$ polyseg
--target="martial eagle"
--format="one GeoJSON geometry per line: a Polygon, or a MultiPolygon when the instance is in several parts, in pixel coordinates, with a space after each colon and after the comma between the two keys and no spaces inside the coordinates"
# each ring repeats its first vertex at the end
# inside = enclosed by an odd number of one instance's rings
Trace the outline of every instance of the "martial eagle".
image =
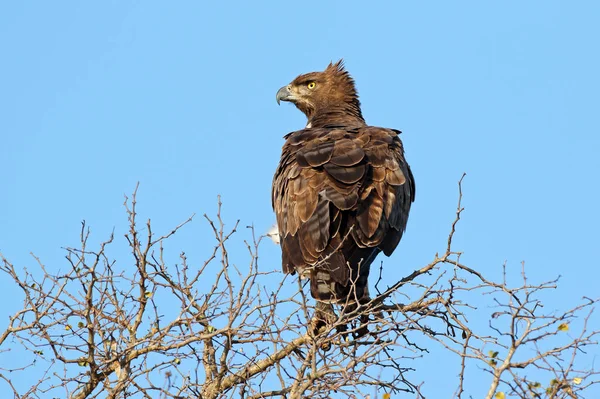
{"type": "Polygon", "coordinates": [[[368,280],[370,265],[381,251],[388,256],[395,250],[405,230],[411,205],[415,196],[415,182],[404,153],[398,130],[368,126],[363,118],[354,81],[341,61],[331,64],[322,72],[314,72],[301,75],[277,91],[276,100],[291,102],[306,115],[308,122],[305,128],[286,135],[280,161],[273,180],[272,197],[281,242],[283,271],[309,278],[311,294],[325,309],[332,303],[345,304],[362,304],[369,301],[368,280]]]}

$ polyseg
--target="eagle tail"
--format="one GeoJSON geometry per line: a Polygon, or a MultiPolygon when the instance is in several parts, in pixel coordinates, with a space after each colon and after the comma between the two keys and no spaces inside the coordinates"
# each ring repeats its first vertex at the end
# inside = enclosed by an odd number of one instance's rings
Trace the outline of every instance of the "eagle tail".
{"type": "Polygon", "coordinates": [[[311,294],[317,301],[343,304],[346,303],[364,303],[369,301],[368,282],[368,277],[371,264],[380,251],[378,248],[360,248],[356,245],[351,248],[347,248],[341,253],[333,254],[322,266],[318,265],[311,271],[310,280],[311,294]]]}

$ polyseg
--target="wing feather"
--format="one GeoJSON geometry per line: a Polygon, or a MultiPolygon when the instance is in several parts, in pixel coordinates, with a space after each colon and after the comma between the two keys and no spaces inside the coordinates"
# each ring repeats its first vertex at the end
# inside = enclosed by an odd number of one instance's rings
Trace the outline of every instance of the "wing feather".
{"type": "Polygon", "coordinates": [[[332,163],[324,164],[325,169],[330,176],[340,182],[347,184],[352,184],[356,183],[363,178],[364,174],[365,176],[366,165],[362,164],[349,167],[341,166],[336,165],[332,163]]]}
{"type": "Polygon", "coordinates": [[[309,188],[301,193],[297,194],[296,209],[298,219],[300,220],[302,224],[306,223],[310,219],[314,212],[317,206],[318,199],[317,194],[315,190],[309,188]]]}
{"type": "Polygon", "coordinates": [[[332,156],[334,148],[334,142],[319,140],[314,142],[308,143],[306,147],[299,150],[296,157],[298,164],[302,167],[317,167],[329,162],[332,156]]]}
{"type": "Polygon", "coordinates": [[[321,199],[318,204],[316,212],[302,225],[299,231],[301,241],[305,242],[305,246],[309,249],[311,256],[318,258],[325,248],[329,240],[330,217],[329,210],[329,202],[323,199],[321,199]]]}
{"type": "Polygon", "coordinates": [[[337,166],[348,167],[356,165],[363,159],[365,155],[364,151],[360,145],[360,142],[356,142],[350,139],[343,139],[336,142],[334,147],[331,159],[330,158],[331,163],[337,165],[337,166]]]}
{"type": "Polygon", "coordinates": [[[366,237],[372,237],[378,229],[383,212],[383,200],[376,190],[373,190],[369,196],[360,204],[357,215],[358,225],[366,237]]]}

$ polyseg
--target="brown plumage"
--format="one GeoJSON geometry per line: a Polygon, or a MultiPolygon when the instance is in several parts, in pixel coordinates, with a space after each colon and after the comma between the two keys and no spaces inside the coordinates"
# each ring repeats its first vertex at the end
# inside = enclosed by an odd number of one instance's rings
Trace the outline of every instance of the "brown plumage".
{"type": "Polygon", "coordinates": [[[340,61],[322,71],[301,75],[277,92],[277,101],[290,101],[308,117],[307,128],[287,134],[280,162],[273,180],[272,197],[281,241],[283,271],[289,273],[298,273],[310,279],[311,295],[320,302],[363,302],[368,300],[368,277],[370,265],[381,250],[388,256],[395,250],[406,227],[409,211],[415,195],[415,181],[405,157],[398,130],[368,126],[363,118],[354,82],[340,61]]]}

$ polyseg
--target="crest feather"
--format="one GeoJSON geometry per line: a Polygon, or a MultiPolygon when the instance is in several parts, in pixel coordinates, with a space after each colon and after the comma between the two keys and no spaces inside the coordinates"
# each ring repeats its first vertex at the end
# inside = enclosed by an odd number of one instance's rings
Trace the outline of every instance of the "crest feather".
{"type": "Polygon", "coordinates": [[[341,59],[340,59],[335,63],[334,64],[332,60],[326,69],[326,72],[337,74],[347,74],[345,67],[343,58],[341,59]]]}

